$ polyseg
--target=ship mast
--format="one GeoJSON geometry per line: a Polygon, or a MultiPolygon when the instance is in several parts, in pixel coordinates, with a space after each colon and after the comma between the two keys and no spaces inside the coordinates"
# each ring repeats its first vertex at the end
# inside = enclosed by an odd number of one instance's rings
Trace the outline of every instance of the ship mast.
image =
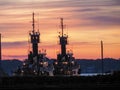
{"type": "Polygon", "coordinates": [[[40,32],[38,30],[36,33],[35,28],[35,23],[34,14],[33,12],[32,18],[33,22],[32,25],[33,29],[31,33],[30,34],[31,39],[30,40],[32,44],[32,52],[34,57],[37,56],[38,56],[38,44],[40,41],[39,36],[40,38],[40,32]]]}
{"type": "Polygon", "coordinates": [[[63,18],[61,18],[61,24],[62,34],[62,38],[63,36],[63,31],[64,27],[63,22],[63,18]]]}
{"type": "Polygon", "coordinates": [[[68,40],[68,35],[64,34],[64,29],[63,18],[60,18],[60,22],[61,26],[60,24],[61,28],[61,32],[59,36],[58,35],[59,39],[59,43],[61,47],[61,53],[57,54],[57,60],[54,64],[54,75],[71,75],[79,73],[78,72],[79,67],[80,67],[75,60],[73,56],[72,58],[72,54],[68,52],[67,54],[66,51],[66,46],[68,43],[67,38],[68,40]]]}
{"type": "Polygon", "coordinates": [[[35,24],[34,15],[34,11],[33,13],[32,17],[33,15],[32,20],[33,32],[35,32],[35,24]]]}
{"type": "Polygon", "coordinates": [[[30,37],[30,41],[32,45],[32,53],[31,51],[29,55],[28,56],[28,58],[33,62],[31,62],[33,65],[34,63],[37,69],[37,75],[39,75],[39,69],[40,69],[39,65],[39,61],[38,48],[38,43],[40,43],[40,38],[39,40],[40,34],[40,32],[39,31],[35,31],[35,24],[34,13],[33,11],[32,18],[32,30],[33,28],[32,32],[29,33],[30,37]],[[37,61],[37,62],[36,63],[36,61],[37,61]]]}
{"type": "Polygon", "coordinates": [[[64,56],[66,55],[66,50],[67,40],[68,36],[66,35],[64,35],[63,30],[64,32],[63,28],[64,30],[63,18],[61,18],[61,25],[62,35],[59,35],[59,37],[61,48],[61,55],[64,56]]]}

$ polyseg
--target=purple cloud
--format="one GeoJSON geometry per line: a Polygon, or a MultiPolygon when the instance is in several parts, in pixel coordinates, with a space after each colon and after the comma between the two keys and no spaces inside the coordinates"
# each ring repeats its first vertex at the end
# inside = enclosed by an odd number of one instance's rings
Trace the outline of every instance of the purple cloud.
{"type": "Polygon", "coordinates": [[[28,41],[27,43],[27,41],[23,41],[19,42],[21,41],[17,41],[15,42],[2,42],[2,47],[5,48],[11,48],[11,47],[15,48],[16,47],[27,46],[28,41]]]}
{"type": "Polygon", "coordinates": [[[120,25],[120,18],[116,17],[106,16],[93,16],[95,17],[91,17],[85,18],[93,21],[94,21],[97,26],[97,24],[104,25],[120,25]]]}

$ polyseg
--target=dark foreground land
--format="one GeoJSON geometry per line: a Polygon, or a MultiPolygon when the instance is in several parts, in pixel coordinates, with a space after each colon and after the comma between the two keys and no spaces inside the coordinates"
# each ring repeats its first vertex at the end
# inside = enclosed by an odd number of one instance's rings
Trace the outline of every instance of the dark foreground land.
{"type": "Polygon", "coordinates": [[[99,90],[108,89],[113,89],[117,88],[116,89],[120,88],[120,75],[109,75],[101,76],[103,75],[99,75],[97,76],[78,76],[80,77],[74,76],[66,76],[68,77],[60,76],[56,76],[52,77],[48,76],[32,77],[31,76],[27,77],[29,76],[23,77],[1,77],[0,80],[0,90],[3,89],[25,89],[23,90],[30,89],[39,89],[39,90],[43,88],[52,90],[53,89],[57,89],[55,90],[60,89],[58,90],[66,89],[66,88],[75,90],[77,89],[82,90],[89,89],[96,90],[101,89],[99,90]]]}

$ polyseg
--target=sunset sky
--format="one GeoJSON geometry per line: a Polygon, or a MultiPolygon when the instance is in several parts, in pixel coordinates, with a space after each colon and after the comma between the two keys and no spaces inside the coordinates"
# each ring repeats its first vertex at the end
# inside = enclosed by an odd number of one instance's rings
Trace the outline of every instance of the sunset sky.
{"type": "Polygon", "coordinates": [[[29,49],[28,38],[29,40],[29,33],[32,29],[32,13],[35,12],[35,22],[36,26],[35,27],[37,31],[39,29],[41,34],[40,38],[41,42],[39,45],[39,49],[46,49],[48,58],[56,58],[56,54],[60,51],[60,47],[58,43],[58,32],[60,32],[61,31],[60,26],[60,18],[63,17],[65,26],[64,33],[68,34],[69,38],[68,39],[69,43],[67,46],[67,50],[68,50],[72,49],[73,53],[73,55],[76,59],[80,58],[81,59],[95,59],[100,58],[100,41],[102,40],[104,44],[104,57],[115,58],[117,59],[120,58],[120,0],[0,0],[0,32],[2,35],[2,59],[12,59],[16,58],[17,59],[23,60],[28,57],[27,56],[29,49]]]}

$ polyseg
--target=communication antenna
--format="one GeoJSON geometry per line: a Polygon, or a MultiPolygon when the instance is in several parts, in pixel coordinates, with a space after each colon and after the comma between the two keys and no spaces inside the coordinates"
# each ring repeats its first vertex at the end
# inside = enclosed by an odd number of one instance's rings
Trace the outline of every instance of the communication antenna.
{"type": "Polygon", "coordinates": [[[63,18],[61,18],[61,24],[62,34],[62,38],[63,36],[63,31],[64,27],[63,22],[63,18]]]}
{"type": "MultiPolygon", "coordinates": [[[[30,51],[30,47],[31,49],[30,44],[30,38],[28,33],[28,54],[30,51]]],[[[30,34],[30,31],[29,32],[30,34]]]]}
{"type": "Polygon", "coordinates": [[[34,13],[33,11],[33,15],[32,19],[33,23],[32,22],[33,31],[32,31],[34,34],[35,30],[35,22],[34,17],[34,13]]]}
{"type": "Polygon", "coordinates": [[[63,38],[64,34],[64,30],[65,26],[63,23],[63,18],[59,18],[61,19],[61,28],[62,32],[61,33],[63,38]]]}
{"type": "Polygon", "coordinates": [[[39,12],[38,14],[38,33],[39,31],[39,12]]]}

